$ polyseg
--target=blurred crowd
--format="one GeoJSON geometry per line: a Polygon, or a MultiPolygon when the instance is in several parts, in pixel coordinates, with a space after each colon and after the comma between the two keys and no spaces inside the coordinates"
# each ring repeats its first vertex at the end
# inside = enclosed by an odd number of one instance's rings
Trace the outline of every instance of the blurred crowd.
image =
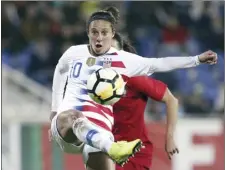
{"type": "MultiPolygon", "coordinates": [[[[54,70],[58,60],[62,54],[69,46],[86,43],[88,42],[85,28],[86,22],[91,13],[107,6],[115,6],[120,9],[121,14],[117,30],[121,32],[125,37],[129,38],[137,50],[139,55],[147,57],[182,56],[196,55],[210,49],[218,53],[218,64],[214,66],[203,65],[196,68],[184,70],[178,70],[173,72],[156,74],[153,76],[168,84],[169,88],[173,91],[180,100],[180,115],[192,115],[197,113],[203,116],[208,116],[215,112],[220,113],[224,113],[224,80],[224,2],[182,1],[165,2],[159,1],[151,2],[127,1],[115,2],[85,1],[81,2],[71,1],[66,2],[62,1],[31,2],[13,1],[11,2],[2,2],[2,59],[3,63],[7,64],[23,72],[29,77],[38,82],[50,88],[51,87],[54,70]]],[[[160,104],[150,100],[148,111],[157,117],[162,117],[165,112],[165,108],[160,104]]]]}

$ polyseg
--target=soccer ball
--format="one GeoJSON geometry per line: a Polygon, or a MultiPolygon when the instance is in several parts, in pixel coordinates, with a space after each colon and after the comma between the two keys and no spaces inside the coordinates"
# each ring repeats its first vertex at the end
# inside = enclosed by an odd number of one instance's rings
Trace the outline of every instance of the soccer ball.
{"type": "Polygon", "coordinates": [[[92,73],[89,78],[87,82],[88,95],[96,102],[103,105],[112,105],[116,103],[123,95],[125,91],[125,83],[123,80],[121,75],[119,74],[114,70],[110,68],[102,68],[92,73]]]}

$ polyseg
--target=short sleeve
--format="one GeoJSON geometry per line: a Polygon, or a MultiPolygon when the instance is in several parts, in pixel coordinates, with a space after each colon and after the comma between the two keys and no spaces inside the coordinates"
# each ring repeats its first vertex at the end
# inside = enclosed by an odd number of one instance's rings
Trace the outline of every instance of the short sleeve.
{"type": "Polygon", "coordinates": [[[157,101],[161,101],[165,93],[167,86],[166,84],[161,81],[154,79],[150,77],[144,76],[135,76],[137,77],[132,77],[128,80],[127,85],[127,86],[136,91],[140,93],[142,93],[153,99],[157,101]]]}

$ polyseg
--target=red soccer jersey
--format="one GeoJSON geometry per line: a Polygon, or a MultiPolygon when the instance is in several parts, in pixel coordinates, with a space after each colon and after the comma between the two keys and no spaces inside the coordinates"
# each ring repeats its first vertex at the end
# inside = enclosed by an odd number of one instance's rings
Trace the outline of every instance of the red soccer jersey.
{"type": "Polygon", "coordinates": [[[131,161],[144,166],[149,167],[151,166],[152,154],[153,147],[151,142],[148,137],[147,131],[145,125],[144,117],[144,113],[147,102],[148,97],[149,97],[155,100],[160,101],[164,94],[167,87],[163,82],[154,79],[146,76],[140,76],[128,78],[123,76],[126,82],[127,80],[126,89],[126,95],[118,102],[113,106],[114,114],[114,123],[113,132],[116,141],[123,140],[130,141],[138,138],[141,139],[145,147],[132,158],[129,160],[131,161]]]}

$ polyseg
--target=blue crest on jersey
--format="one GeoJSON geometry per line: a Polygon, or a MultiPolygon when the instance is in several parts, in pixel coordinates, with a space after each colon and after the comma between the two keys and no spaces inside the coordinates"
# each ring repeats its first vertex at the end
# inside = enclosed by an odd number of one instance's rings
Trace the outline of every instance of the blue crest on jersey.
{"type": "Polygon", "coordinates": [[[98,61],[97,60],[96,65],[101,66],[103,66],[104,62],[102,61],[98,61]]]}

